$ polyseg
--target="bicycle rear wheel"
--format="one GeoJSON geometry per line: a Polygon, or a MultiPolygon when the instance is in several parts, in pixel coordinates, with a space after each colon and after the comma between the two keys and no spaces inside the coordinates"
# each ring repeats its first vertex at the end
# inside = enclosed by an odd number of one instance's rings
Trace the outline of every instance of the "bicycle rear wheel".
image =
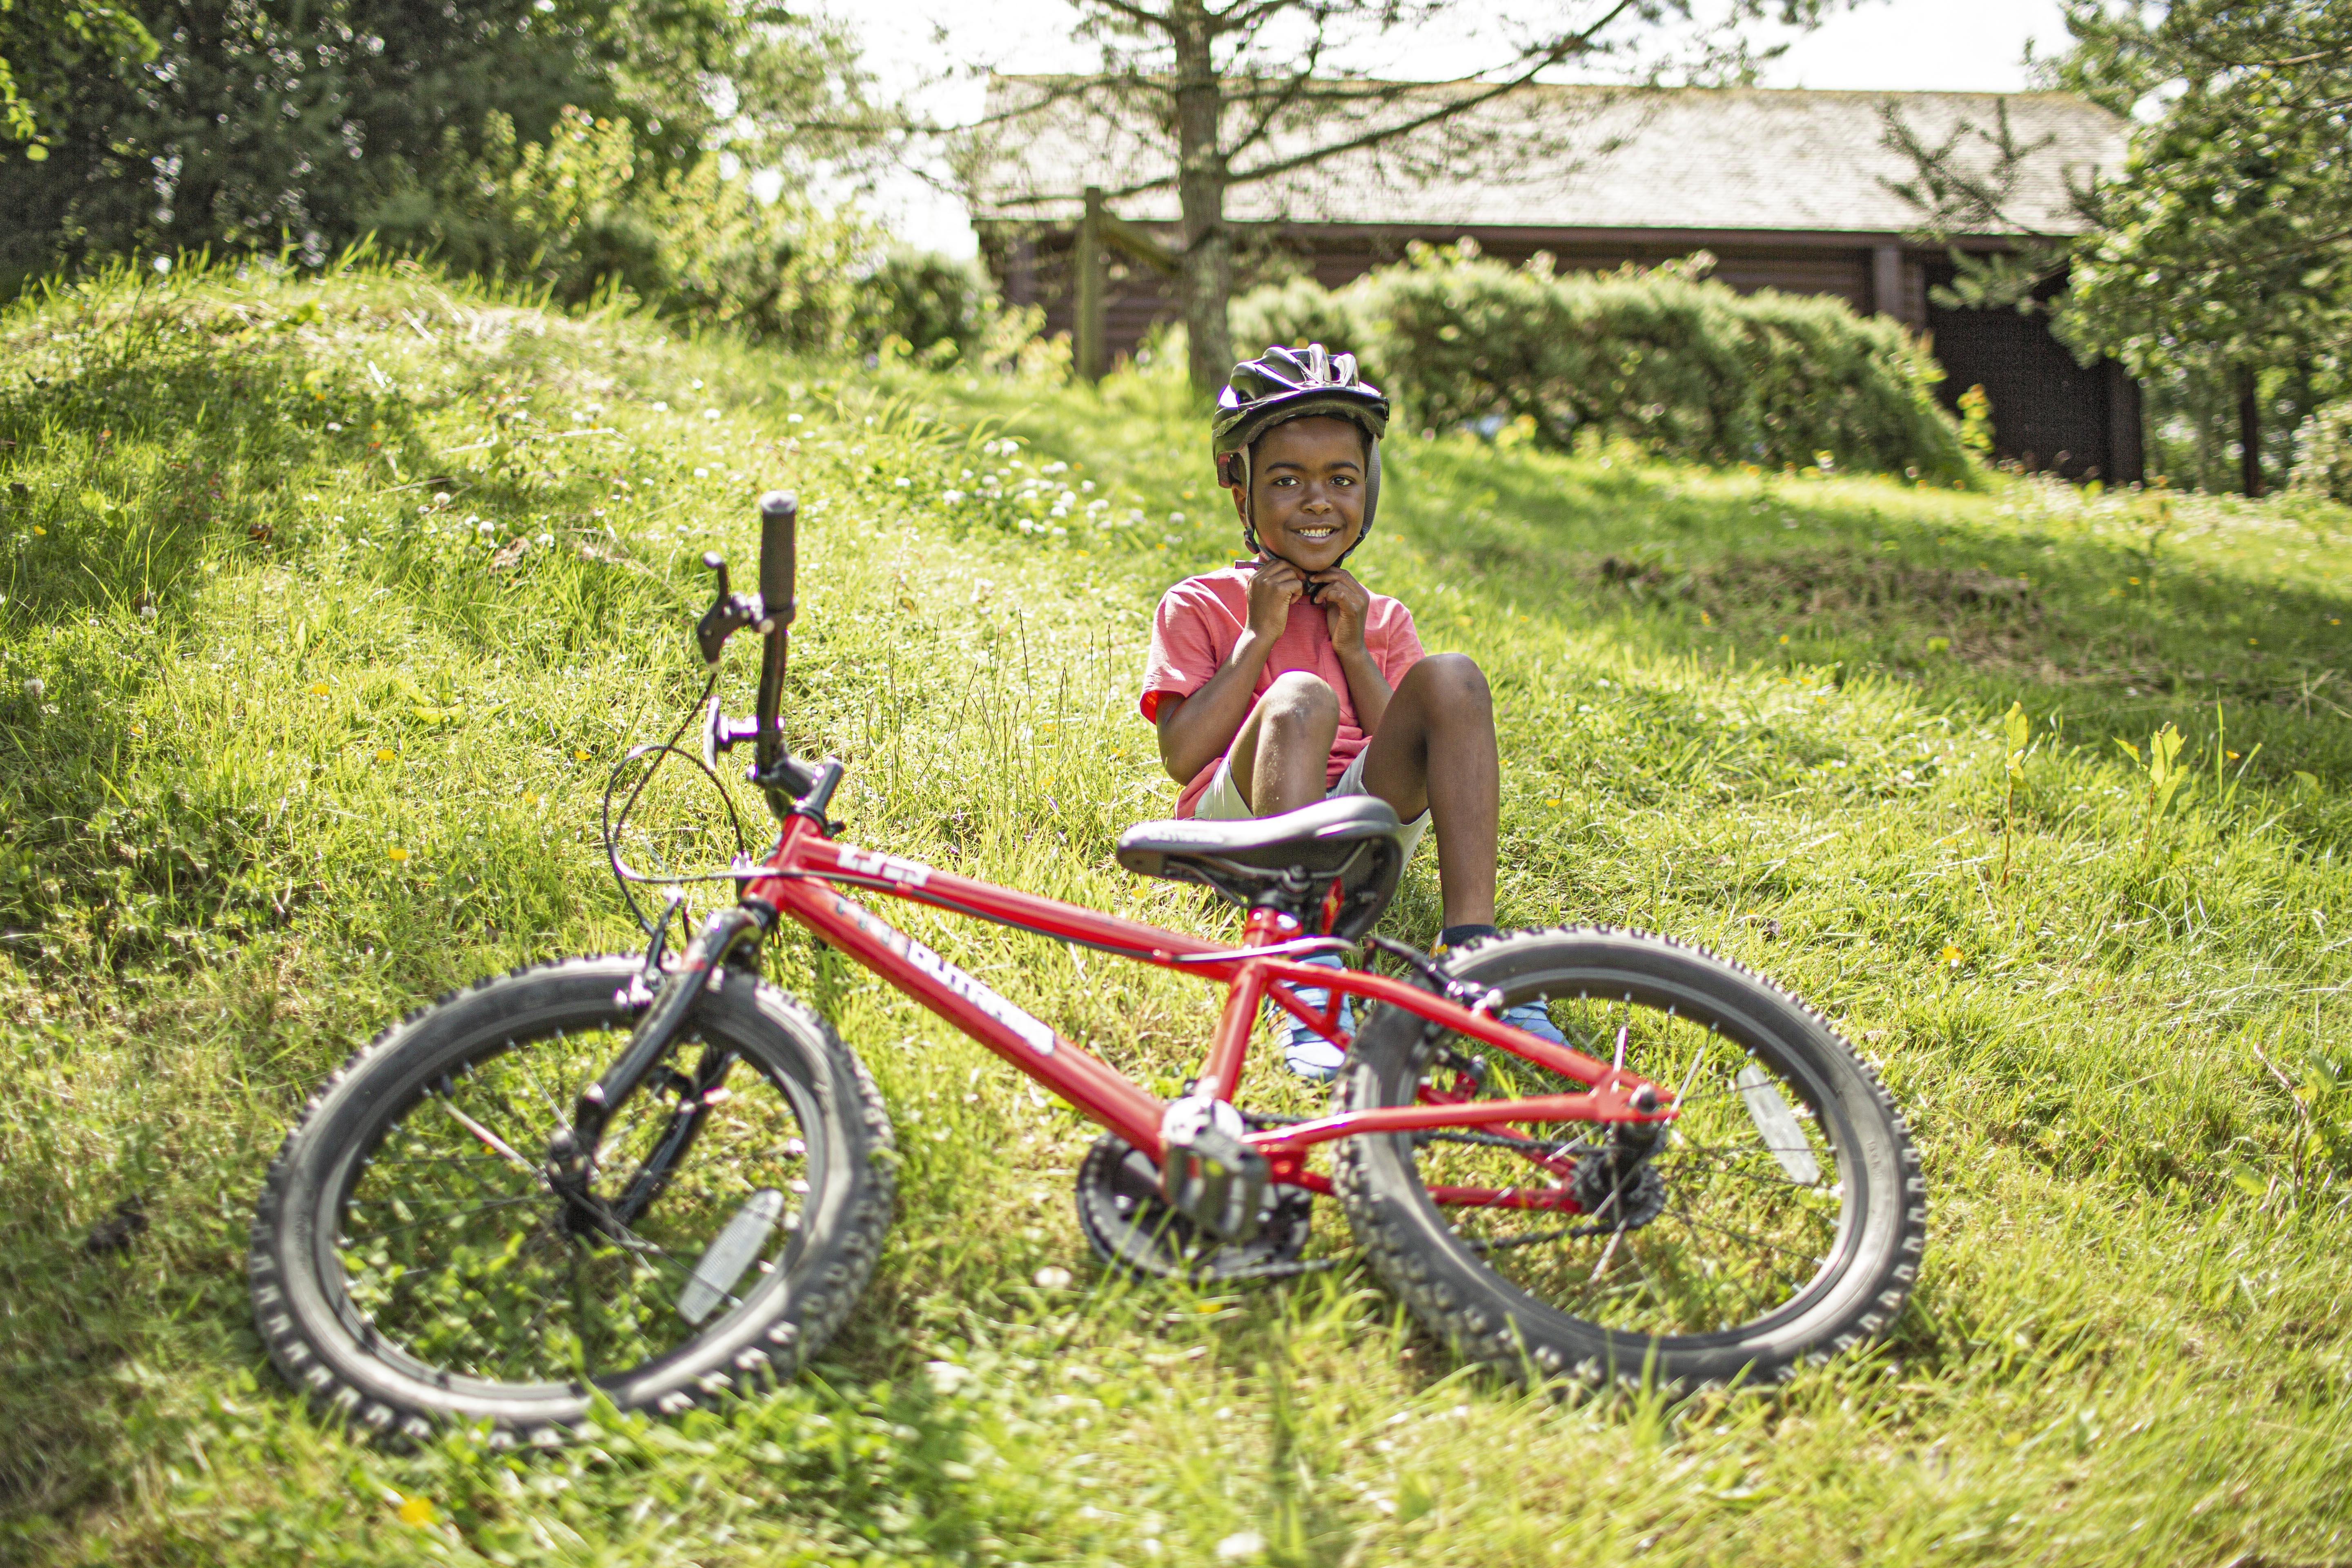
{"type": "MultiPolygon", "coordinates": [[[[1575,1048],[1681,1092],[1682,1117],[1654,1140],[1588,1123],[1530,1122],[1345,1140],[1337,1153],[1337,1186],[1376,1269],[1427,1327],[1464,1353],[1516,1375],[1596,1382],[1649,1377],[1666,1386],[1780,1380],[1888,1326],[1908,1296],[1925,1240],[1925,1185],[1903,1121],[1875,1076],[1812,1011],[1774,984],[1704,950],[1643,933],[1586,928],[1519,933],[1470,946],[1447,964],[1451,973],[1516,1005],[1538,1001],[1575,1048]]],[[[1341,1110],[1366,1110],[1456,1095],[1486,1100],[1573,1092],[1584,1086],[1383,1006],[1362,1031],[1337,1091],[1341,1110]]]]}
{"type": "Polygon", "coordinates": [[[254,1218],[249,1267],[257,1318],[274,1360],[291,1382],[363,1425],[424,1437],[436,1420],[490,1421],[499,1432],[547,1442],[583,1418],[598,1392],[620,1407],[667,1410],[790,1376],[831,1337],[870,1274],[889,1213],[888,1122],[870,1079],[829,1026],[796,1001],[747,973],[730,973],[698,1000],[681,1045],[620,1108],[605,1134],[585,1205],[555,1194],[542,1170],[551,1138],[570,1123],[574,1098],[620,1051],[636,1016],[625,1003],[638,960],[610,956],[541,966],[485,982],[415,1014],[354,1057],[307,1108],[272,1167],[254,1218]]]}

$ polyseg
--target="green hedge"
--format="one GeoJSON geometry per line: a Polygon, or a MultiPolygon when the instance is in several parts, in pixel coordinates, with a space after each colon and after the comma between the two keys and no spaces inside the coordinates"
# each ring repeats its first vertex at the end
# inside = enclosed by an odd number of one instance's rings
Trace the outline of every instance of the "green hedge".
{"type": "Polygon", "coordinates": [[[2322,495],[2338,501],[2352,502],[2352,400],[2327,405],[2305,419],[2296,436],[2297,458],[2292,471],[2291,485],[2294,489],[2322,495]]]}
{"type": "Polygon", "coordinates": [[[1236,303],[1237,342],[1317,342],[1358,352],[1372,378],[1400,399],[1412,422],[1443,428],[1495,416],[1530,418],[1540,440],[1565,449],[1581,438],[1630,439],[1662,455],[1719,463],[1832,465],[1954,481],[1972,472],[1956,426],[1931,396],[1941,372],[1895,322],[1860,317],[1837,298],[1741,293],[1696,276],[1705,264],[1555,276],[1546,257],[1515,269],[1463,247],[1427,248],[1333,293],[1303,279],[1254,292],[1236,303]]]}

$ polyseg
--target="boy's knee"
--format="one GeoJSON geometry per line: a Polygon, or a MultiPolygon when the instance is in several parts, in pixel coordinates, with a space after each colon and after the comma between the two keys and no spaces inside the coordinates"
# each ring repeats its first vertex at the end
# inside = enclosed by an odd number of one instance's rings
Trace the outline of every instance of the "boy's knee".
{"type": "Polygon", "coordinates": [[[1410,673],[1423,679],[1436,703],[1443,709],[1491,712],[1491,692],[1486,677],[1475,662],[1465,654],[1439,654],[1430,656],[1418,662],[1410,673]]]}
{"type": "Polygon", "coordinates": [[[1269,720],[1299,724],[1337,724],[1340,710],[1337,695],[1328,683],[1307,671],[1288,671],[1277,677],[1261,700],[1269,720]]]}

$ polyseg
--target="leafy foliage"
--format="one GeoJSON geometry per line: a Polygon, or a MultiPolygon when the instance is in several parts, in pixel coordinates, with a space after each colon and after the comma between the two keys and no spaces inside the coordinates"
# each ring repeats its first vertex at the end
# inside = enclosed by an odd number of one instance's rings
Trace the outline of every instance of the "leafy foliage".
{"type": "Polygon", "coordinates": [[[0,164],[0,290],[58,265],[112,255],[198,249],[270,250],[289,243],[313,264],[374,230],[394,246],[429,241],[438,221],[414,196],[476,178],[506,178],[512,145],[549,142],[570,105],[594,118],[626,119],[636,129],[631,189],[656,189],[726,146],[761,163],[824,151],[829,142],[788,129],[842,104],[854,110],[860,86],[845,34],[772,5],[689,0],[647,9],[608,0],[492,0],[467,5],[401,5],[381,0],[171,0],[150,16],[161,51],[143,64],[93,49],[52,53],[23,88],[44,110],[46,161],[0,164]]]}
{"type": "Polygon", "coordinates": [[[2296,435],[2298,458],[2291,478],[2294,488],[2319,493],[2339,501],[2352,502],[2352,401],[2335,403],[2310,415],[2296,435]]]}
{"type": "Polygon", "coordinates": [[[1643,270],[1554,275],[1548,258],[1515,269],[1463,247],[1419,248],[1408,262],[1373,272],[1332,296],[1302,280],[1250,298],[1238,315],[1274,342],[1301,342],[1322,331],[1329,346],[1360,348],[1378,378],[1410,405],[1414,422],[1443,428],[1492,416],[1528,420],[1545,444],[1565,450],[1584,437],[1631,440],[1655,453],[1718,463],[1851,468],[1955,481],[1971,471],[1958,432],[1930,395],[1938,371],[1895,324],[1858,317],[1840,300],[1764,292],[1748,296],[1703,278],[1706,260],[1643,270]]]}
{"type": "Polygon", "coordinates": [[[7,0],[0,5],[0,138],[24,143],[22,157],[28,163],[45,162],[50,153],[45,131],[54,119],[62,84],[77,72],[129,67],[155,58],[157,42],[130,12],[118,5],[87,0],[7,0]]]}
{"type": "Polygon", "coordinates": [[[873,347],[894,336],[918,353],[942,359],[968,353],[981,344],[996,319],[997,303],[992,284],[978,262],[899,247],[891,249],[876,267],[863,276],[858,286],[857,331],[861,341],[873,347]]]}
{"type": "Polygon", "coordinates": [[[2086,231],[2075,237],[2038,231],[2006,209],[2009,177],[2032,149],[2018,143],[2003,116],[1967,132],[1990,146],[1990,173],[1964,178],[1951,167],[1950,148],[1929,149],[1892,125],[1889,133],[1922,167],[1915,190],[1928,234],[2009,232],[2023,243],[2011,257],[1960,258],[1959,303],[2037,309],[2053,279],[2070,281],[2051,308],[2055,330],[2080,355],[2110,355],[2158,388],[2155,414],[2184,418],[2196,431],[2168,464],[2200,484],[2221,479],[2230,443],[2252,426],[2255,450],[2239,454],[2243,484],[2261,489],[2263,428],[2276,445],[2340,379],[2342,353],[2352,340],[2352,168],[2342,153],[2352,129],[2352,5],[2343,0],[2168,0],[2161,5],[2110,6],[2102,0],[2066,0],[2072,49],[2051,67],[2052,82],[2143,119],[2124,164],[2075,194],[2086,231]]]}
{"type": "Polygon", "coordinates": [[[578,305],[617,285],[670,314],[734,329],[752,338],[817,349],[841,344],[867,298],[857,283],[881,237],[845,208],[827,214],[789,192],[772,203],[760,200],[746,177],[726,175],[718,158],[667,163],[625,118],[598,118],[567,105],[544,142],[519,145],[511,120],[491,110],[480,155],[447,157],[436,186],[406,185],[386,205],[412,238],[462,272],[541,283],[560,301],[578,305]]]}

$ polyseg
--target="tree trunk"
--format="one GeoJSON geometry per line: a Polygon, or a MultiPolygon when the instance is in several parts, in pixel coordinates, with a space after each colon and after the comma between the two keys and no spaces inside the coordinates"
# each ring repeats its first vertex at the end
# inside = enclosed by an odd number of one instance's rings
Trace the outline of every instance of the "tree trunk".
{"type": "Polygon", "coordinates": [[[1211,19],[1202,0],[1178,0],[1171,7],[1169,28],[1176,58],[1176,117],[1180,163],[1178,179],[1182,239],[1181,298],[1188,337],[1188,372],[1193,390],[1203,397],[1213,396],[1225,381],[1234,360],[1227,311],[1233,275],[1232,243],[1223,223],[1226,170],[1222,149],[1222,86],[1215,68],[1211,19]]]}
{"type": "Polygon", "coordinates": [[[2260,422],[2255,373],[2250,369],[2240,372],[2237,408],[2241,453],[2241,483],[2242,493],[2251,498],[2258,498],[2263,494],[2260,444],[2260,422]]]}

